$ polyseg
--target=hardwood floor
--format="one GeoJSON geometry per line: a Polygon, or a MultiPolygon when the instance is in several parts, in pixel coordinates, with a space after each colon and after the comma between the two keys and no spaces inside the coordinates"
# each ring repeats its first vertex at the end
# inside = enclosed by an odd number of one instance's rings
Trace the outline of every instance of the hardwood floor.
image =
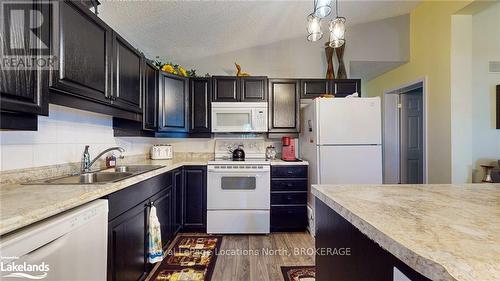
{"type": "Polygon", "coordinates": [[[234,280],[245,281],[258,281],[262,280],[275,281],[282,281],[281,266],[308,265],[314,265],[314,239],[307,233],[274,233],[267,235],[230,235],[224,236],[214,272],[212,277],[212,281],[230,281],[234,280]],[[308,254],[307,252],[300,253],[301,248],[305,250],[310,249],[308,254]],[[238,250],[241,252],[233,253],[238,250]]]}
{"type": "Polygon", "coordinates": [[[307,232],[299,233],[296,232],[292,233],[274,233],[267,235],[224,235],[221,247],[218,253],[216,264],[211,281],[283,281],[281,266],[310,265],[314,265],[314,238],[307,232]]]}

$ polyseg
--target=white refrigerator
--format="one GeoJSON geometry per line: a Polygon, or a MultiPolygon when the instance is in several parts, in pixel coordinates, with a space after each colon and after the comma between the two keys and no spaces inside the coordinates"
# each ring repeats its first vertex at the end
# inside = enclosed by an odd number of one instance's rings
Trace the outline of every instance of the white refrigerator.
{"type": "Polygon", "coordinates": [[[318,98],[314,100],[302,110],[301,118],[300,151],[301,158],[309,162],[309,192],[308,197],[310,229],[314,233],[314,201],[310,191],[310,186],[316,184],[382,184],[381,103],[379,96],[374,98],[318,98]]]}

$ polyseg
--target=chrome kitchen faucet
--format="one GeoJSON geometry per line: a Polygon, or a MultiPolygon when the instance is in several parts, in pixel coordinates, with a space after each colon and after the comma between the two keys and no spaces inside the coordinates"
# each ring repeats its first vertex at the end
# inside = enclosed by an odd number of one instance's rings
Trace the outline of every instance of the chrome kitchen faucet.
{"type": "Polygon", "coordinates": [[[90,160],[90,155],[88,150],[90,145],[86,145],[82,156],[81,167],[81,173],[86,173],[90,172],[92,166],[101,156],[110,151],[117,150],[121,153],[120,154],[119,158],[122,159],[124,158],[122,154],[125,150],[124,148],[120,147],[113,147],[106,149],[100,153],[92,160],[90,160]]]}

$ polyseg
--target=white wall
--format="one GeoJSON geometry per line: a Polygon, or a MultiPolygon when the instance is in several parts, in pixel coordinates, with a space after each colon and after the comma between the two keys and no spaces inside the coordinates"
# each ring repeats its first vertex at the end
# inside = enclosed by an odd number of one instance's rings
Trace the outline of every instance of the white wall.
{"type": "Polygon", "coordinates": [[[152,143],[173,143],[175,152],[213,152],[214,144],[212,139],[164,139],[142,138],[117,138],[113,137],[112,117],[105,115],[54,105],[50,105],[48,117],[39,116],[38,131],[29,132],[5,131],[0,131],[0,167],[0,171],[74,162],[79,162],[85,145],[90,145],[91,156],[95,156],[99,152],[111,146],[123,146],[126,150],[125,155],[147,154],[152,143]]]}
{"type": "Polygon", "coordinates": [[[451,112],[451,133],[452,165],[452,183],[464,183],[472,181],[472,169],[473,165],[472,160],[472,83],[472,15],[454,15],[452,18],[452,27],[451,35],[452,39],[451,46],[451,112]]]}
{"type": "Polygon", "coordinates": [[[472,162],[476,171],[473,171],[473,181],[480,181],[483,175],[482,169],[478,165],[492,162],[500,159],[500,130],[495,129],[496,124],[495,119],[496,110],[495,105],[496,95],[495,86],[500,83],[500,73],[489,73],[487,64],[491,61],[500,61],[500,3],[497,3],[472,17],[472,90],[472,156],[472,162]]]}
{"type": "MultiPolygon", "coordinates": [[[[188,68],[196,68],[198,75],[202,76],[207,72],[213,75],[235,75],[234,61],[242,65],[242,70],[253,75],[264,75],[279,78],[320,78],[326,76],[326,60],[324,46],[329,37],[327,24],[323,23],[322,29],[324,33],[323,38],[318,42],[311,43],[306,40],[306,33],[304,27],[304,36],[268,44],[215,55],[176,62],[188,68]]],[[[396,62],[395,67],[409,59],[409,14],[368,23],[348,26],[346,37],[345,64],[349,75],[349,62],[353,61],[370,63],[377,62],[396,62]]],[[[361,74],[365,75],[368,71],[364,70],[357,73],[352,73],[352,78],[359,78],[361,74]]]]}
{"type": "Polygon", "coordinates": [[[496,84],[500,84],[500,73],[489,73],[488,65],[490,61],[500,61],[500,3],[497,3],[480,12],[473,15],[455,15],[452,19],[451,79],[452,147],[452,179],[453,183],[480,182],[483,176],[483,171],[479,165],[488,164],[500,159],[500,130],[496,130],[495,107],[496,84]]]}

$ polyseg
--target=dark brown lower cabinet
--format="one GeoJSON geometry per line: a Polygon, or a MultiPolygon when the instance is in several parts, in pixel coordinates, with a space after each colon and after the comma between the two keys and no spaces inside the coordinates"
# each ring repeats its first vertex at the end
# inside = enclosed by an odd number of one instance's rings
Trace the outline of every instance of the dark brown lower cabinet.
{"type": "Polygon", "coordinates": [[[307,227],[307,166],[301,165],[292,165],[288,166],[271,166],[271,200],[270,223],[272,232],[287,231],[304,231],[307,227]]]}
{"type": "Polygon", "coordinates": [[[141,280],[147,275],[146,250],[147,252],[145,236],[147,238],[147,210],[148,206],[145,204],[141,204],[132,208],[108,223],[108,272],[107,281],[134,281],[141,280]]]}
{"type": "Polygon", "coordinates": [[[157,215],[161,225],[162,242],[165,249],[173,237],[173,231],[172,222],[173,218],[172,211],[172,177],[170,171],[131,186],[111,194],[105,197],[108,201],[109,207],[108,220],[108,266],[107,281],[132,281],[143,280],[147,275],[151,267],[147,262],[148,220],[151,203],[153,203],[157,209],[157,215]]]}
{"type": "Polygon", "coordinates": [[[320,254],[316,253],[316,280],[320,281],[351,280],[367,281],[378,280],[393,280],[394,267],[413,281],[429,281],[431,280],[423,276],[399,260],[390,253],[386,251],[375,242],[363,234],[354,226],[320,200],[315,198],[316,229],[315,244],[316,249],[334,250],[339,254],[320,254]]]}
{"type": "Polygon", "coordinates": [[[173,210],[174,203],[172,195],[172,186],[169,186],[158,194],[153,196],[151,200],[156,209],[158,219],[160,223],[161,227],[161,237],[163,249],[166,249],[174,237],[174,228],[173,221],[174,217],[173,210]]]}
{"type": "Polygon", "coordinates": [[[133,185],[104,197],[108,202],[109,206],[108,219],[108,281],[134,281],[143,280],[153,267],[147,263],[148,241],[148,221],[151,203],[155,206],[161,227],[162,244],[164,249],[168,247],[177,233],[181,231],[206,232],[206,166],[186,166],[162,174],[133,185]]]}
{"type": "Polygon", "coordinates": [[[174,235],[181,231],[183,225],[184,211],[184,181],[183,172],[182,168],[173,171],[173,182],[174,212],[173,210],[174,218],[174,235]]]}
{"type": "Polygon", "coordinates": [[[206,232],[207,196],[207,188],[206,183],[207,181],[206,166],[186,166],[184,169],[184,212],[183,231],[200,232],[206,232]]]}

